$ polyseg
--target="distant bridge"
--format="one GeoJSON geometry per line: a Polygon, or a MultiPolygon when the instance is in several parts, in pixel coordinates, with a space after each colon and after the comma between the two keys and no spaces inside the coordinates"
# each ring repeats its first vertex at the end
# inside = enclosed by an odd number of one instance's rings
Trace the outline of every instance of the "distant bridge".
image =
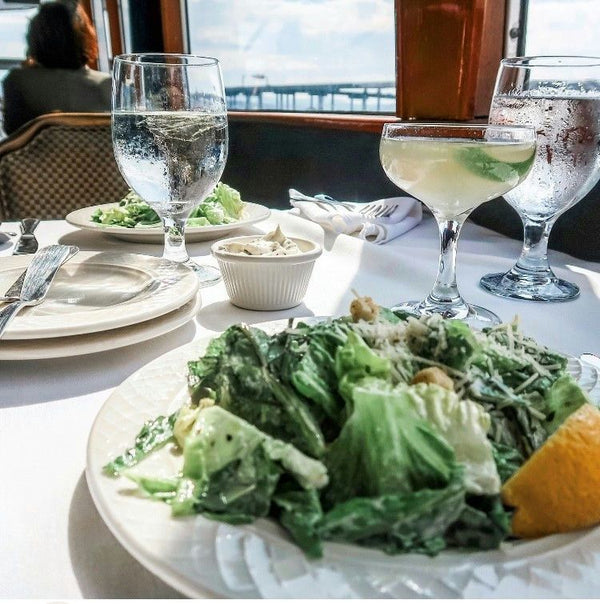
{"type": "Polygon", "coordinates": [[[328,109],[334,112],[336,99],[342,98],[349,102],[351,111],[354,110],[354,102],[360,102],[362,111],[367,111],[367,102],[370,98],[375,100],[376,110],[380,111],[382,99],[395,99],[395,82],[386,81],[380,82],[357,83],[353,82],[348,83],[271,85],[267,83],[258,85],[226,87],[226,92],[228,107],[232,109],[250,109],[254,98],[258,109],[263,109],[266,95],[274,95],[274,110],[297,110],[297,95],[309,95],[312,110],[324,111],[328,99],[328,109]],[[316,106],[312,103],[316,99],[316,106]]]}

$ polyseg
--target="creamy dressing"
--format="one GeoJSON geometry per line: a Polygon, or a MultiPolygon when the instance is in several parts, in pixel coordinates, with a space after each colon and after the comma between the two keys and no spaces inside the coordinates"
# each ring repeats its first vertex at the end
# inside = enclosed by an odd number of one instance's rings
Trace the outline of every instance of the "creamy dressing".
{"type": "Polygon", "coordinates": [[[226,252],[235,254],[255,256],[279,256],[296,255],[302,252],[295,242],[282,233],[279,224],[276,229],[262,236],[245,242],[237,241],[227,243],[222,245],[220,249],[226,252]]]}

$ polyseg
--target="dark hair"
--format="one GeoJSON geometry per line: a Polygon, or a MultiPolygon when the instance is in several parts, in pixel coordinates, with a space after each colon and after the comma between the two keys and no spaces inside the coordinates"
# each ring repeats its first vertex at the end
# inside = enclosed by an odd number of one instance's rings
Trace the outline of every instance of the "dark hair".
{"type": "Polygon", "coordinates": [[[30,22],[26,37],[28,48],[28,56],[41,65],[48,68],[78,69],[87,64],[93,64],[98,56],[97,38],[91,21],[81,6],[72,2],[49,2],[41,5],[37,13],[30,22]]]}

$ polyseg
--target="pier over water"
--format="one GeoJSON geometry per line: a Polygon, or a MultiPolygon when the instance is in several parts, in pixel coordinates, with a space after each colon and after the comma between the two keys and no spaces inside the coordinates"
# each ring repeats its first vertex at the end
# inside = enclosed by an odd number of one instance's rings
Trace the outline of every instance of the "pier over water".
{"type": "Polygon", "coordinates": [[[382,81],[362,83],[348,82],[344,83],[271,85],[267,83],[254,85],[232,86],[226,87],[228,109],[249,110],[310,111],[372,111],[376,112],[394,110],[396,97],[395,82],[382,81]]]}

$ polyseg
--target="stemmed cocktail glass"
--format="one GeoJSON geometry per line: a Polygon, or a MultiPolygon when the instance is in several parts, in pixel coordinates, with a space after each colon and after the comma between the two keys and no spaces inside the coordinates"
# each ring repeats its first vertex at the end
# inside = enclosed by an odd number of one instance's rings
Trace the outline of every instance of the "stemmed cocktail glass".
{"type": "Polygon", "coordinates": [[[562,301],[577,297],[580,291],[576,285],[556,277],[548,264],[547,251],[549,234],[557,218],[585,196],[600,178],[600,57],[520,57],[502,60],[498,74],[490,114],[490,124],[527,124],[535,127],[537,135],[537,151],[532,171],[526,180],[504,197],[521,217],[524,227],[524,240],[521,255],[509,272],[485,275],[480,282],[483,288],[497,295],[513,298],[543,301],[562,301]]]}
{"type": "Polygon", "coordinates": [[[190,212],[209,195],[219,180],[225,166],[228,148],[228,134],[225,96],[219,63],[215,58],[178,54],[143,53],[117,56],[114,60],[112,114],[113,147],[118,166],[125,180],[136,193],[155,209],[161,218],[165,234],[163,258],[185,264],[196,272],[202,285],[208,285],[221,279],[217,268],[198,265],[190,259],[185,246],[185,225],[190,212]]]}
{"type": "Polygon", "coordinates": [[[491,311],[465,302],[459,293],[456,280],[456,247],[461,228],[471,211],[482,203],[502,195],[516,186],[526,177],[533,163],[535,148],[535,132],[531,127],[452,124],[393,123],[384,125],[380,147],[380,158],[387,176],[399,187],[425,204],[432,212],[438,223],[441,241],[441,250],[438,274],[432,290],[424,300],[407,302],[396,306],[393,310],[401,310],[416,315],[440,314],[445,318],[461,319],[478,328],[499,323],[500,319],[491,311]]]}

